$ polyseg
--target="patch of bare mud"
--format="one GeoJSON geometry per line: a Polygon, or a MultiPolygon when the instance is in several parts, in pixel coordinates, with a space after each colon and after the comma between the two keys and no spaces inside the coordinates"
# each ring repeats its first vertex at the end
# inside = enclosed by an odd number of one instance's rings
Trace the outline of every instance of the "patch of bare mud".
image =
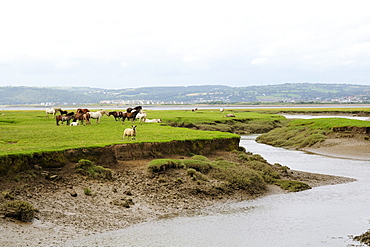
{"type": "Polygon", "coordinates": [[[347,136],[343,135],[333,134],[329,138],[322,142],[316,144],[311,147],[305,148],[302,150],[309,152],[329,156],[343,158],[362,160],[370,160],[370,141],[365,139],[366,135],[356,134],[350,134],[347,136]]]}
{"type": "MultiPolygon", "coordinates": [[[[110,167],[114,172],[114,180],[108,181],[90,180],[74,172],[75,163],[61,169],[51,170],[47,172],[42,170],[35,171],[34,176],[29,178],[23,177],[22,182],[4,181],[0,184],[1,191],[7,191],[17,199],[30,202],[38,209],[37,218],[31,223],[23,223],[0,217],[0,246],[53,246],[69,240],[89,235],[125,228],[131,225],[156,219],[170,215],[181,214],[221,203],[246,200],[256,197],[241,191],[226,194],[197,193],[197,183],[193,181],[187,176],[176,170],[167,177],[153,179],[153,175],[149,174],[146,167],[150,159],[129,161],[121,161],[110,167]],[[90,189],[92,195],[88,196],[83,192],[86,188],[90,189]],[[177,178],[181,178],[183,182],[179,183],[177,178]]],[[[290,179],[299,180],[307,183],[313,187],[323,185],[350,182],[351,179],[346,178],[295,171],[291,171],[290,179]]],[[[218,151],[206,156],[212,160],[220,156],[227,160],[233,161],[236,157],[230,152],[218,151]]],[[[266,194],[287,193],[278,187],[269,185],[266,194]]],[[[6,199],[0,195],[0,204],[6,199]]],[[[179,156],[173,156],[167,158],[184,158],[179,156]]]]}

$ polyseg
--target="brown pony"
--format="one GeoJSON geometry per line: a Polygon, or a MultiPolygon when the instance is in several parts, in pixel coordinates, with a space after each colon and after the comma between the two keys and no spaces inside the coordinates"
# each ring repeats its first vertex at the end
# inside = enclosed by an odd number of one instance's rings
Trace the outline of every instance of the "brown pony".
{"type": "Polygon", "coordinates": [[[118,120],[116,119],[122,118],[123,114],[123,112],[122,111],[116,112],[118,111],[112,111],[114,112],[109,112],[108,115],[109,116],[113,115],[116,121],[118,120]]]}
{"type": "Polygon", "coordinates": [[[137,106],[133,108],[130,107],[126,109],[127,113],[130,113],[134,111],[135,109],[135,111],[139,111],[139,113],[142,109],[142,106],[137,106]]]}
{"type": "Polygon", "coordinates": [[[84,114],[88,112],[89,112],[91,111],[87,109],[83,109],[79,108],[80,109],[77,109],[76,113],[80,113],[84,114]]]}
{"type": "Polygon", "coordinates": [[[89,114],[77,113],[73,115],[73,122],[80,120],[84,125],[91,124],[89,120],[90,120],[90,118],[89,114]]]}
{"type": "Polygon", "coordinates": [[[68,126],[71,119],[73,119],[73,116],[69,115],[71,116],[65,115],[57,115],[55,119],[56,119],[56,125],[59,126],[59,123],[61,120],[62,124],[66,121],[68,126]]]}
{"type": "Polygon", "coordinates": [[[127,117],[127,119],[131,119],[132,123],[134,123],[136,118],[136,115],[139,114],[140,111],[135,111],[137,110],[130,112],[124,112],[122,118],[122,125],[127,117]]]}

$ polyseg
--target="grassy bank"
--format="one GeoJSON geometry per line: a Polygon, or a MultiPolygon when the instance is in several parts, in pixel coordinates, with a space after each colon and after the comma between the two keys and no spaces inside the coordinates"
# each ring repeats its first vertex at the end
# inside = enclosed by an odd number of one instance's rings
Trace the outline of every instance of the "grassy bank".
{"type": "Polygon", "coordinates": [[[302,107],[290,108],[289,107],[283,108],[267,108],[269,107],[258,109],[251,109],[251,111],[257,111],[261,113],[278,114],[297,114],[320,115],[345,115],[366,116],[370,116],[370,108],[368,107],[339,108],[335,107],[327,107],[317,108],[306,106],[303,105],[302,107]]]}
{"type": "Polygon", "coordinates": [[[333,132],[335,128],[343,128],[345,129],[351,127],[366,128],[370,128],[370,122],[366,121],[338,118],[319,118],[317,119],[299,119],[293,120],[288,124],[281,128],[277,128],[267,133],[260,135],[257,139],[257,141],[267,144],[280,147],[287,147],[300,148],[312,146],[316,143],[324,140],[333,132]]]}
{"type": "Polygon", "coordinates": [[[305,183],[297,181],[282,179],[283,178],[291,179],[289,168],[276,163],[272,165],[267,162],[264,158],[259,155],[248,152],[235,150],[230,154],[234,156],[233,161],[225,160],[222,156],[213,161],[204,156],[196,155],[188,159],[160,159],[152,160],[148,165],[148,169],[150,173],[170,176],[176,170],[178,175],[180,170],[190,176],[194,181],[198,181],[198,185],[205,185],[203,189],[206,188],[208,194],[214,194],[233,193],[238,190],[243,190],[251,195],[261,194],[265,192],[267,184],[273,184],[279,186],[283,189],[288,191],[295,192],[312,188],[305,183]]]}
{"type": "MultiPolygon", "coordinates": [[[[91,125],[74,127],[63,125],[57,126],[55,120],[51,117],[47,119],[44,111],[2,111],[3,115],[0,116],[0,155],[41,152],[46,151],[54,151],[87,147],[100,147],[123,143],[122,138],[123,130],[132,126],[131,122],[127,121],[123,123],[120,121],[115,121],[113,117],[103,116],[99,125],[95,120],[91,120],[91,125]]],[[[232,122],[257,122],[263,120],[267,122],[272,122],[285,119],[280,116],[272,114],[263,114],[254,112],[242,111],[234,111],[235,117],[231,118],[227,118],[218,111],[209,110],[195,111],[197,112],[178,110],[147,110],[148,119],[157,118],[162,119],[162,123],[148,123],[138,124],[137,131],[137,137],[135,141],[124,141],[127,142],[166,142],[176,140],[191,140],[239,137],[237,135],[230,133],[218,131],[198,131],[196,126],[204,124],[215,125],[223,125],[232,122]],[[170,126],[186,127],[188,128],[174,128],[170,126]]]]}
{"type": "Polygon", "coordinates": [[[280,127],[286,124],[287,120],[282,116],[265,112],[250,111],[249,109],[228,109],[222,114],[216,110],[206,110],[196,111],[195,114],[190,112],[185,112],[184,116],[174,118],[167,121],[168,124],[175,127],[184,127],[196,129],[206,130],[227,132],[240,134],[265,133],[275,128],[280,127]],[[236,117],[225,117],[226,114],[232,114],[236,117]]]}

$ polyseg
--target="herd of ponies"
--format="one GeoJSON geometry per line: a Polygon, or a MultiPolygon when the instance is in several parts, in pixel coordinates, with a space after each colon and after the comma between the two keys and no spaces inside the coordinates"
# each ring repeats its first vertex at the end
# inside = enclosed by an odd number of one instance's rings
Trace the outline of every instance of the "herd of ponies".
{"type": "MultiPolygon", "coordinates": [[[[93,112],[87,109],[78,108],[75,112],[69,112],[60,108],[48,108],[45,110],[46,114],[46,118],[49,118],[49,115],[53,115],[56,121],[56,125],[59,126],[61,122],[62,124],[65,122],[70,126],[87,125],[91,124],[90,119],[96,119],[96,123],[100,124],[100,119],[105,115],[109,117],[113,116],[115,121],[122,121],[122,125],[126,119],[130,120],[134,124],[137,119],[139,124],[144,122],[151,123],[162,123],[161,119],[148,119],[145,111],[143,111],[141,106],[132,107],[127,108],[125,112],[119,111],[114,111],[100,110],[93,112]]],[[[124,130],[123,135],[123,141],[127,137],[134,141],[136,134],[136,125],[133,125],[132,128],[128,128],[124,130]]]]}
{"type": "MultiPolygon", "coordinates": [[[[74,112],[69,112],[60,108],[48,108],[45,110],[46,114],[46,118],[49,118],[49,115],[53,115],[56,121],[56,125],[59,126],[61,121],[62,125],[65,121],[69,126],[87,125],[91,124],[90,119],[96,119],[96,123],[100,124],[100,120],[103,115],[109,116],[107,117],[113,116],[116,121],[122,121],[122,125],[126,119],[131,120],[132,124],[134,124],[137,119],[139,123],[160,123],[163,121],[160,119],[147,119],[146,112],[142,110],[142,106],[136,106],[132,108],[131,107],[127,108],[125,112],[119,111],[115,111],[99,110],[95,112],[92,112],[88,109],[79,108],[74,112]],[[61,113],[58,115],[56,114],[61,113]]],[[[123,141],[127,137],[134,140],[136,136],[136,124],[131,127],[124,130],[123,135],[123,141]]],[[[235,117],[235,114],[228,114],[224,117],[235,117]]],[[[225,109],[221,107],[220,112],[223,113],[225,109]]],[[[197,108],[191,110],[194,112],[198,110],[197,108]]]]}
{"type": "Polygon", "coordinates": [[[91,124],[91,119],[96,119],[96,123],[100,123],[100,119],[105,115],[109,117],[113,116],[116,121],[120,120],[123,124],[126,119],[131,120],[133,124],[137,119],[139,123],[148,122],[154,123],[152,122],[158,123],[162,122],[161,119],[147,119],[147,115],[145,111],[143,111],[141,106],[137,106],[132,108],[131,107],[127,108],[125,112],[119,111],[112,111],[110,112],[106,110],[100,110],[93,112],[88,109],[77,108],[76,112],[63,110],[60,108],[48,108],[45,110],[46,114],[46,118],[49,118],[49,115],[53,115],[56,121],[56,125],[58,126],[62,123],[67,122],[67,125],[74,126],[81,125],[87,125],[91,124]],[[56,115],[59,113],[61,115],[56,115]]]}

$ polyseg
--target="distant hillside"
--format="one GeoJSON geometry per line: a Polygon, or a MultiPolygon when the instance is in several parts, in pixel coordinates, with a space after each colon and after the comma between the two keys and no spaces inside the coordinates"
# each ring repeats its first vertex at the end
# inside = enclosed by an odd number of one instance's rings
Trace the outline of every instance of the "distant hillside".
{"type": "Polygon", "coordinates": [[[116,90],[97,88],[73,87],[0,87],[0,105],[31,104],[43,105],[66,104],[84,104],[88,103],[113,104],[183,104],[206,103],[245,103],[268,102],[347,102],[370,103],[370,86],[363,85],[345,84],[305,83],[287,83],[277,85],[238,87],[233,87],[218,85],[162,87],[148,87],[120,89],[116,90]]]}

